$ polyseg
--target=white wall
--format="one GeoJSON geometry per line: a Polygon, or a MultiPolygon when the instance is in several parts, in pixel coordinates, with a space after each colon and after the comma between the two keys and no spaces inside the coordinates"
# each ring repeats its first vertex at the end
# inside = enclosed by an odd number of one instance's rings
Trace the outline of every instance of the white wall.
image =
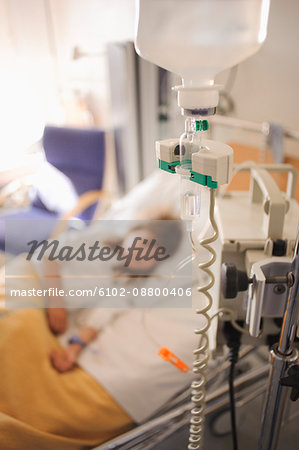
{"type": "MultiPolygon", "coordinates": [[[[299,131],[299,52],[298,48],[299,42],[299,0],[271,0],[268,31],[267,39],[259,52],[239,65],[237,76],[231,93],[236,107],[233,115],[239,118],[257,122],[274,121],[299,131]]],[[[287,143],[287,151],[299,154],[299,143],[287,143]]],[[[254,144],[255,139],[251,134],[247,136],[248,142],[254,144]]],[[[217,80],[225,82],[227,74],[223,74],[217,80]]]]}
{"type": "Polygon", "coordinates": [[[298,49],[299,37],[299,0],[272,0],[269,18],[268,33],[267,39],[261,49],[257,54],[240,65],[236,81],[232,93],[236,103],[236,115],[241,118],[258,121],[271,120],[299,129],[299,117],[298,113],[299,95],[298,81],[299,77],[299,53],[298,49]]]}
{"type": "Polygon", "coordinates": [[[22,155],[28,146],[41,137],[45,120],[57,107],[53,60],[49,50],[44,3],[37,0],[24,1],[12,0],[0,0],[0,51],[1,55],[0,64],[0,120],[1,124],[0,149],[2,168],[17,164],[22,155]]]}
{"type": "Polygon", "coordinates": [[[109,104],[105,50],[105,42],[132,39],[134,34],[134,0],[0,0],[0,120],[1,124],[0,153],[2,168],[16,165],[24,152],[33,142],[41,137],[44,124],[48,122],[76,124],[90,123],[106,126],[109,121],[109,104]],[[95,57],[90,57],[73,60],[73,51],[75,46],[88,53],[95,53],[95,57]],[[88,107],[94,112],[91,119],[88,114],[88,107]]]}
{"type": "Polygon", "coordinates": [[[97,123],[107,125],[109,121],[109,105],[108,84],[105,46],[108,42],[132,40],[134,36],[135,4],[134,0],[49,0],[52,12],[55,41],[60,71],[60,83],[64,88],[77,89],[86,94],[88,105],[93,111],[97,123]],[[76,46],[82,51],[93,56],[72,60],[72,52],[76,46]],[[91,91],[93,95],[88,95],[91,91]]]}

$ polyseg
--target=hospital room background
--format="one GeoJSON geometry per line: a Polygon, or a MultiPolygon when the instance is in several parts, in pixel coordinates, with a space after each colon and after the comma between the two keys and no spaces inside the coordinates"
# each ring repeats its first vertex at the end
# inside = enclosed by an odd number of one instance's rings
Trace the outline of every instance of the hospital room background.
{"type": "MultiPolygon", "coordinates": [[[[16,235],[9,244],[5,241],[10,223],[27,220],[47,223],[40,238],[47,239],[62,223],[63,234],[77,221],[75,228],[80,230],[99,220],[106,219],[130,220],[142,217],[144,210],[150,211],[148,219],[158,219],[163,211],[170,219],[179,219],[179,185],[175,175],[166,174],[157,168],[155,141],[179,136],[184,131],[184,122],[172,87],[180,83],[180,77],[142,58],[135,50],[137,2],[133,0],[0,0],[0,116],[1,122],[0,145],[0,261],[2,275],[7,265],[25,250],[16,235]]],[[[299,71],[299,2],[295,0],[271,0],[266,41],[255,55],[217,75],[215,82],[221,85],[216,115],[209,119],[208,138],[228,144],[234,151],[234,164],[289,164],[299,171],[299,91],[298,87],[299,71]]],[[[177,398],[172,403],[137,421],[129,418],[113,404],[108,414],[116,424],[115,430],[107,429],[102,442],[97,436],[95,415],[99,412],[99,422],[104,421],[100,402],[90,412],[82,400],[81,408],[89,425],[88,433],[80,435],[72,431],[64,435],[64,427],[43,429],[41,414],[35,423],[26,422],[25,404],[29,397],[24,396],[17,400],[19,389],[13,384],[6,390],[22,413],[15,413],[0,399],[0,449],[63,449],[107,448],[173,450],[187,448],[189,434],[187,422],[189,395],[177,398]],[[4,418],[5,414],[27,424],[16,428],[4,418]]],[[[246,400],[240,397],[237,409],[239,444],[243,450],[256,448],[268,373],[268,347],[253,347],[249,345],[244,346],[238,374],[240,386],[246,389],[246,400]],[[255,371],[250,382],[257,383],[251,392],[246,375],[250,369],[255,371]],[[260,395],[248,400],[255,388],[260,391],[260,395]]],[[[228,401],[222,406],[207,406],[203,446],[188,448],[219,449],[233,449],[228,401]]],[[[286,413],[280,435],[280,449],[298,449],[298,403],[286,406],[286,413]]],[[[13,364],[14,339],[23,350],[22,336],[14,338],[13,333],[20,316],[11,327],[4,326],[3,337],[11,356],[0,359],[0,366],[8,365],[10,371],[18,371],[17,363],[13,364]]],[[[211,381],[211,391],[221,391],[227,380],[221,373],[228,370],[225,350],[223,360],[210,362],[217,375],[211,381]]],[[[238,172],[225,191],[248,191],[250,187],[250,174],[238,172]]],[[[285,173],[274,175],[280,189],[285,190],[287,185],[285,173]]],[[[34,311],[27,319],[45,336],[34,311]]],[[[0,293],[4,321],[11,313],[6,309],[4,291],[0,293]]],[[[77,378],[72,374],[73,392],[81,388],[88,397],[77,378]]],[[[62,414],[72,414],[72,402],[62,395],[67,406],[62,414]]],[[[299,182],[294,191],[294,197],[299,203],[299,182]]],[[[46,395],[38,406],[46,410],[46,395]]],[[[32,345],[29,334],[24,330],[28,345],[32,345]]],[[[56,382],[51,374],[46,382],[56,382]]],[[[35,383],[39,375],[32,375],[35,383]]],[[[9,377],[4,370],[2,377],[9,377]]]]}

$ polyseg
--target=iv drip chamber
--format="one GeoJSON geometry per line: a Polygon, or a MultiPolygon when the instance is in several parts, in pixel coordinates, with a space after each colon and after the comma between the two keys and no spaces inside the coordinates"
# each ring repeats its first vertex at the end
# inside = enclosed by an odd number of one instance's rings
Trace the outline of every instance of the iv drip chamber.
{"type": "Polygon", "coordinates": [[[198,217],[200,213],[201,207],[201,192],[202,188],[197,183],[193,183],[190,179],[190,170],[181,166],[177,166],[176,171],[180,176],[180,211],[182,220],[192,220],[198,217]]]}

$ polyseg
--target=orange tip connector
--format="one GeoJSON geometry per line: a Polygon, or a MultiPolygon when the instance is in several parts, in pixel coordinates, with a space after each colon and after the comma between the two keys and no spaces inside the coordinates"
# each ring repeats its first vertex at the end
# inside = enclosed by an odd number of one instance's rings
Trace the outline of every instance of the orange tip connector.
{"type": "Polygon", "coordinates": [[[179,358],[166,347],[161,347],[158,352],[159,355],[163,360],[168,361],[175,366],[180,370],[185,373],[188,373],[191,369],[179,358]]]}

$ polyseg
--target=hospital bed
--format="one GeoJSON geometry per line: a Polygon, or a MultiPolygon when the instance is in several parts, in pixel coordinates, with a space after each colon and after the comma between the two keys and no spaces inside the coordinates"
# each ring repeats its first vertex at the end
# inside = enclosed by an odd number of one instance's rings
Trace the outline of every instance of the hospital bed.
{"type": "MultiPolygon", "coordinates": [[[[95,448],[96,450],[111,449],[153,449],[170,436],[188,425],[190,418],[190,409],[192,405],[190,401],[190,389],[187,385],[185,390],[178,393],[151,418],[144,423],[137,425],[130,431],[118,437],[95,448]]],[[[179,217],[179,193],[178,178],[162,171],[155,171],[152,175],[138,185],[122,199],[115,202],[109,210],[101,218],[105,220],[128,220],[144,217],[145,210],[150,219],[151,212],[157,214],[157,210],[165,211],[170,209],[172,215],[179,217]]],[[[259,349],[255,350],[251,347],[246,347],[241,350],[240,358],[245,361],[253,355],[258,354],[250,368],[245,368],[235,380],[236,398],[238,404],[243,405],[248,403],[265,392],[266,388],[265,382],[269,369],[264,357],[261,365],[256,363],[259,358],[259,349]]],[[[208,378],[205,417],[225,410],[229,403],[228,394],[228,386],[226,381],[219,384],[219,374],[227,373],[229,363],[224,355],[220,363],[212,364],[208,367],[208,378]]]]}
{"type": "MultiPolygon", "coordinates": [[[[152,417],[144,423],[137,425],[131,430],[120,436],[95,448],[96,450],[125,449],[153,449],[170,436],[175,436],[175,433],[187,426],[190,420],[190,410],[192,406],[190,399],[190,387],[186,386],[185,390],[180,392],[152,417]]],[[[144,217],[145,212],[149,219],[153,212],[169,210],[175,216],[179,217],[179,178],[161,171],[155,171],[152,175],[139,184],[121,200],[115,202],[109,210],[101,218],[105,220],[129,220],[144,217]]],[[[244,405],[265,393],[269,368],[265,357],[262,364],[256,364],[256,357],[255,362],[250,369],[246,368],[235,380],[236,399],[237,405],[244,405]]],[[[222,383],[215,390],[215,383],[219,377],[219,373],[227,371],[229,362],[224,358],[220,364],[210,366],[208,370],[208,378],[205,417],[207,417],[226,410],[229,404],[228,391],[228,385],[225,378],[222,383]]],[[[241,350],[241,359],[245,360],[249,355],[258,354],[260,350],[246,347],[241,350]]]]}
{"type": "MultiPolygon", "coordinates": [[[[187,426],[190,420],[190,411],[192,404],[190,400],[190,386],[188,385],[185,390],[179,392],[151,418],[144,423],[137,425],[131,430],[95,448],[95,450],[114,449],[152,449],[167,438],[187,426]]],[[[139,184],[121,200],[115,202],[107,212],[102,216],[102,220],[128,220],[143,217],[145,210],[149,216],[153,212],[171,209],[173,215],[179,217],[179,179],[170,174],[156,170],[152,175],[139,184]]],[[[264,393],[266,389],[266,380],[268,373],[268,365],[264,357],[261,364],[255,362],[260,358],[255,356],[250,370],[246,369],[235,379],[236,399],[240,406],[248,403],[264,393]]],[[[228,370],[229,363],[224,356],[220,363],[212,364],[208,371],[208,383],[205,415],[209,416],[226,409],[229,404],[228,391],[228,386],[227,382],[217,383],[219,375],[228,370]]],[[[240,359],[246,361],[260,351],[248,346],[241,350],[240,359]]]]}
{"type": "MultiPolygon", "coordinates": [[[[153,449],[172,435],[188,425],[190,420],[190,410],[192,407],[190,400],[190,389],[188,386],[184,391],[180,392],[157,412],[152,418],[120,436],[113,439],[95,448],[94,450],[104,450],[121,449],[125,450],[134,449],[153,449]]],[[[238,406],[243,406],[249,403],[266,391],[266,378],[268,374],[268,366],[262,353],[256,354],[256,350],[250,346],[245,346],[240,353],[240,364],[241,374],[235,379],[236,398],[238,406]],[[242,371],[242,362],[246,371],[242,371]],[[251,368],[248,371],[248,363],[251,368]]],[[[227,372],[229,365],[227,358],[223,358],[222,361],[213,367],[209,368],[207,378],[206,417],[226,411],[229,404],[228,391],[228,384],[223,382],[217,383],[218,378],[223,379],[223,375],[227,372]]],[[[175,446],[175,437],[173,443],[175,446]]]]}

